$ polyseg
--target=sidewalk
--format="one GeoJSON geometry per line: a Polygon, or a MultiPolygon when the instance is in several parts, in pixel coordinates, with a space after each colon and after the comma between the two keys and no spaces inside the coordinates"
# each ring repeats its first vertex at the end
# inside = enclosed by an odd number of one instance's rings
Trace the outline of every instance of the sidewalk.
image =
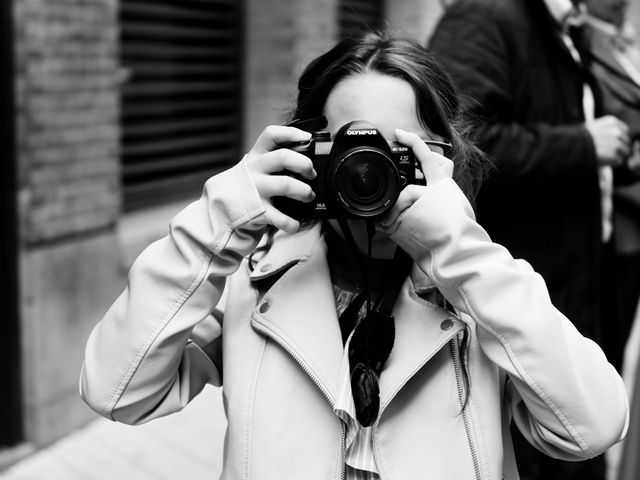
{"type": "Polygon", "coordinates": [[[133,427],[119,424],[100,418],[48,447],[35,453],[0,473],[1,480],[110,480],[115,479],[160,480],[182,478],[193,480],[217,479],[221,470],[225,423],[220,390],[210,386],[181,412],[140,426],[133,427]]]}

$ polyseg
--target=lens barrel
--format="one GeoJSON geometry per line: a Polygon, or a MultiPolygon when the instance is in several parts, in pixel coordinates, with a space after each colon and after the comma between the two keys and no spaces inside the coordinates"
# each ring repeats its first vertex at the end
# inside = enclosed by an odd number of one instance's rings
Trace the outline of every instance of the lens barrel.
{"type": "Polygon", "coordinates": [[[335,199],[336,203],[352,217],[361,218],[370,218],[384,215],[395,203],[401,189],[401,180],[397,166],[385,152],[375,147],[363,146],[350,149],[333,159],[326,178],[327,193],[335,199]]]}

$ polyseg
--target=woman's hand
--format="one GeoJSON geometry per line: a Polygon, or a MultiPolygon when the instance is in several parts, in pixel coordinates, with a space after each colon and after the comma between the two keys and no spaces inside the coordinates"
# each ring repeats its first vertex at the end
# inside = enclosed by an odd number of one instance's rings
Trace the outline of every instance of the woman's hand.
{"type": "Polygon", "coordinates": [[[317,177],[311,159],[302,154],[284,147],[284,145],[311,140],[311,134],[302,130],[292,127],[271,125],[265,128],[252,148],[247,154],[243,160],[251,176],[258,193],[266,206],[266,215],[272,225],[289,233],[294,233],[299,229],[300,223],[276,209],[271,202],[272,197],[281,196],[304,202],[311,202],[316,196],[309,185],[284,173],[294,173],[310,180],[317,177]]]}
{"type": "Polygon", "coordinates": [[[427,187],[418,185],[407,185],[401,192],[396,203],[387,216],[380,221],[382,228],[389,234],[393,233],[398,227],[402,219],[403,213],[415,203],[424,193],[426,188],[435,184],[444,179],[452,177],[454,165],[452,161],[444,156],[430,150],[426,143],[416,134],[399,129],[396,129],[396,140],[400,143],[411,148],[415,156],[419,163],[425,178],[427,187]]]}

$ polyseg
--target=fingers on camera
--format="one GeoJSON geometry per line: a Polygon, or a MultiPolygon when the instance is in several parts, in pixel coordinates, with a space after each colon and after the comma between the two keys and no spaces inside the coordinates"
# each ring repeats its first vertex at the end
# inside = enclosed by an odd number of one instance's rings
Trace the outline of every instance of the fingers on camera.
{"type": "Polygon", "coordinates": [[[274,207],[270,205],[266,210],[266,215],[268,219],[270,224],[274,225],[275,227],[284,231],[291,234],[297,232],[300,227],[300,222],[284,214],[274,207]]]}
{"type": "Polygon", "coordinates": [[[260,168],[265,173],[274,173],[286,171],[298,174],[307,179],[314,179],[317,175],[310,158],[297,152],[285,148],[281,148],[268,152],[262,156],[260,168]]]}
{"type": "Polygon", "coordinates": [[[268,198],[279,196],[287,197],[296,200],[304,202],[310,202],[315,198],[315,194],[311,189],[310,185],[292,177],[284,175],[270,175],[265,180],[261,190],[263,195],[268,198]]]}
{"type": "Polygon", "coordinates": [[[311,133],[292,127],[277,125],[268,125],[263,131],[254,145],[254,150],[259,153],[266,153],[287,143],[300,142],[309,140],[311,137],[311,133]]]}

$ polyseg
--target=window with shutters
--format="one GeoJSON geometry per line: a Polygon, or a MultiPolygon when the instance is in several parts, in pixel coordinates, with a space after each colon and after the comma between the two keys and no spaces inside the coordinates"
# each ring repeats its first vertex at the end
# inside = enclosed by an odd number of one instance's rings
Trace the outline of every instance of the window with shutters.
{"type": "Polygon", "coordinates": [[[240,147],[241,116],[242,15],[241,0],[121,0],[121,60],[125,75],[122,92],[122,175],[125,211],[163,202],[197,195],[208,177],[238,160],[240,147]]]}
{"type": "Polygon", "coordinates": [[[349,37],[363,31],[363,30],[380,28],[382,26],[383,8],[383,2],[380,0],[340,0],[339,20],[340,34],[341,38],[349,37]]]}

